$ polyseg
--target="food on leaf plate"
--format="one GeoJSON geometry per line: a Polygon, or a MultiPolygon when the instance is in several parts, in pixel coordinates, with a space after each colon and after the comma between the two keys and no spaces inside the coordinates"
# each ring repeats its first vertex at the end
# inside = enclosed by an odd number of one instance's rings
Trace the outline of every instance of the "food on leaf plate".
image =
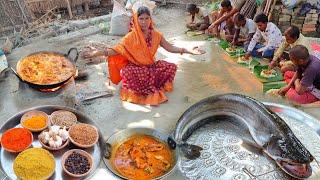
{"type": "Polygon", "coordinates": [[[273,69],[264,69],[266,70],[262,70],[260,75],[265,78],[271,78],[277,76],[277,72],[273,69]]]}
{"type": "Polygon", "coordinates": [[[229,53],[234,53],[236,50],[236,48],[232,47],[228,47],[230,48],[226,48],[226,52],[229,53]]]}
{"type": "Polygon", "coordinates": [[[237,61],[237,63],[242,64],[249,64],[252,59],[250,56],[248,59],[245,59],[244,55],[243,57],[239,57],[237,61]]]}
{"type": "Polygon", "coordinates": [[[281,95],[279,95],[279,90],[281,89],[272,89],[268,90],[265,94],[271,96],[277,97],[281,97],[281,95]]]}

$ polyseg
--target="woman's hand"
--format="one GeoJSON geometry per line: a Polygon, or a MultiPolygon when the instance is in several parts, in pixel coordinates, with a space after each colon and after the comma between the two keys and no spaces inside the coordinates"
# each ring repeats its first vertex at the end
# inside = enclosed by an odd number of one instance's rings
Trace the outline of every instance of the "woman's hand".
{"type": "Polygon", "coordinates": [[[291,87],[287,85],[287,86],[281,88],[278,92],[279,95],[284,96],[291,87]]]}
{"type": "Polygon", "coordinates": [[[191,50],[187,50],[183,48],[182,47],[183,51],[185,51],[187,53],[194,55],[201,55],[206,53],[206,51],[201,49],[197,46],[195,48],[194,46],[191,50]]]}
{"type": "Polygon", "coordinates": [[[87,47],[81,54],[82,57],[86,59],[88,59],[100,56],[104,56],[104,51],[93,47],[87,47]]]}

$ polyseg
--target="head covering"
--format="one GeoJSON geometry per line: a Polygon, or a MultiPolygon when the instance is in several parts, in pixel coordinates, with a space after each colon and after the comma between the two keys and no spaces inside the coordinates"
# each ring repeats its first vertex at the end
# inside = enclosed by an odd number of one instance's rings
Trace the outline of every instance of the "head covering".
{"type": "Polygon", "coordinates": [[[150,36],[152,36],[151,47],[148,47],[145,38],[138,21],[138,17],[137,13],[134,13],[133,18],[134,25],[132,31],[123,38],[120,43],[113,47],[112,49],[120,55],[112,56],[108,57],[108,62],[110,78],[113,83],[118,84],[121,80],[120,74],[120,70],[129,62],[133,63],[137,65],[149,65],[154,63],[154,57],[160,44],[162,38],[162,34],[160,32],[153,28],[153,22],[151,19],[150,28],[153,29],[150,36]]]}

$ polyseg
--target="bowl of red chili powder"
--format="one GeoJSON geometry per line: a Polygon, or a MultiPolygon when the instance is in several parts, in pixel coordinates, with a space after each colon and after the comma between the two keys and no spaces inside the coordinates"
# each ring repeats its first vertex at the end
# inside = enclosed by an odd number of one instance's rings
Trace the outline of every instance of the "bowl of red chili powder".
{"type": "Polygon", "coordinates": [[[5,150],[9,152],[16,153],[21,152],[30,147],[33,141],[33,136],[31,132],[28,129],[24,128],[12,128],[4,132],[1,138],[1,145],[5,150]]]}

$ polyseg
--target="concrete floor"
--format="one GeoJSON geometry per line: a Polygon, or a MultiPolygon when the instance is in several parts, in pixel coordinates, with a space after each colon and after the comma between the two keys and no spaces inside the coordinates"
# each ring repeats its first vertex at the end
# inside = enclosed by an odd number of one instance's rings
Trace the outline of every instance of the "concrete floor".
{"type": "MultiPolygon", "coordinates": [[[[205,97],[222,93],[234,92],[248,95],[262,101],[273,102],[290,105],[286,100],[264,96],[262,92],[262,84],[251,74],[249,70],[237,64],[224,53],[222,49],[212,43],[205,41],[203,37],[186,37],[184,25],[184,10],[173,8],[168,9],[158,9],[155,16],[155,21],[158,28],[168,40],[180,46],[187,47],[198,45],[208,52],[204,55],[198,56],[169,54],[162,49],[159,49],[158,58],[174,62],[178,65],[178,70],[174,84],[175,88],[173,92],[167,94],[169,101],[158,106],[142,106],[120,101],[119,96],[118,86],[113,85],[109,86],[107,79],[108,74],[105,62],[92,65],[85,65],[84,60],[80,58],[78,64],[79,68],[86,68],[90,73],[89,80],[85,81],[76,82],[76,89],[72,83],[62,91],[48,94],[39,92],[31,89],[26,85],[21,83],[11,72],[4,81],[0,81],[0,124],[3,125],[7,119],[22,110],[36,106],[43,105],[59,105],[73,107],[86,114],[96,122],[105,138],[118,130],[139,125],[149,126],[163,131],[169,133],[174,129],[175,124],[179,117],[189,106],[205,97]],[[94,90],[105,90],[106,88],[114,90],[115,93],[113,97],[95,99],[84,103],[77,103],[75,98],[76,92],[82,92],[94,90]]],[[[71,42],[66,42],[62,39],[58,42],[52,42],[46,40],[14,50],[8,57],[9,64],[14,67],[19,59],[33,52],[44,50],[53,50],[65,53],[69,48],[74,47],[81,48],[90,43],[101,43],[111,46],[119,41],[120,37],[115,37],[97,34],[71,42]]],[[[320,112],[318,108],[299,108],[319,119],[320,119],[320,112]]],[[[178,175],[174,175],[175,179],[183,179],[178,175]]]]}

